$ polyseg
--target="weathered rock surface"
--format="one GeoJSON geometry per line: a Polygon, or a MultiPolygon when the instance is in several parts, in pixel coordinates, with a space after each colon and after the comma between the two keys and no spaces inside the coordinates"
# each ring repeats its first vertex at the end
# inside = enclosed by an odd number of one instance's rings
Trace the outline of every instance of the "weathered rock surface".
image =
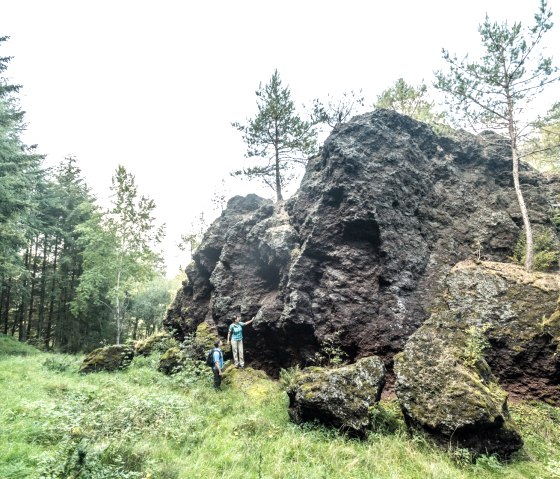
{"type": "Polygon", "coordinates": [[[368,409],[379,401],[385,381],[385,369],[382,361],[378,358],[373,356],[360,359],[355,364],[338,368],[324,368],[316,367],[304,369],[297,377],[295,383],[288,392],[289,400],[289,414],[291,419],[298,424],[309,421],[317,421],[336,428],[349,434],[364,437],[372,424],[368,409]]]}
{"type": "Polygon", "coordinates": [[[395,355],[395,366],[397,394],[407,422],[410,426],[420,428],[428,432],[443,444],[469,449],[476,454],[495,454],[502,457],[507,457],[522,447],[523,441],[511,423],[507,406],[507,393],[500,388],[488,365],[482,356],[477,357],[477,343],[480,339],[476,330],[469,330],[469,321],[457,314],[447,311],[433,314],[410,338],[403,352],[395,355]]]}
{"type": "Polygon", "coordinates": [[[91,352],[85,357],[79,370],[80,373],[86,373],[102,371],[114,371],[128,367],[134,357],[134,349],[127,345],[112,345],[103,348],[99,348],[91,352]]]}
{"type": "Polygon", "coordinates": [[[450,310],[460,315],[467,326],[484,329],[489,346],[485,351],[485,358],[502,386],[510,392],[519,396],[540,399],[560,406],[560,358],[558,352],[560,341],[560,316],[557,302],[560,295],[560,278],[557,274],[539,273],[528,273],[520,266],[504,263],[464,261],[455,266],[446,279],[442,296],[435,306],[436,310],[450,310]]]}
{"type": "MultiPolygon", "coordinates": [[[[320,156],[310,159],[298,193],[285,203],[274,204],[255,195],[231,198],[225,211],[209,228],[191,266],[187,268],[188,278],[168,313],[165,323],[180,341],[204,321],[224,338],[229,324],[238,312],[244,320],[256,316],[256,321],[244,330],[247,362],[273,373],[296,363],[304,366],[330,335],[337,332],[342,348],[351,360],[378,354],[390,368],[393,354],[402,350],[408,337],[429,317],[429,308],[447,273],[456,262],[477,256],[494,261],[507,260],[518,237],[522,223],[512,183],[510,152],[499,136],[489,133],[474,136],[465,133],[457,140],[436,135],[428,126],[392,112],[382,110],[359,116],[334,130],[324,145],[320,156]]],[[[521,182],[533,223],[547,225],[551,183],[533,170],[522,165],[521,182]]]]}
{"type": "Polygon", "coordinates": [[[185,366],[186,358],[182,350],[178,347],[173,347],[165,351],[161,357],[158,364],[158,371],[159,371],[167,375],[170,375],[179,372],[185,366]]]}

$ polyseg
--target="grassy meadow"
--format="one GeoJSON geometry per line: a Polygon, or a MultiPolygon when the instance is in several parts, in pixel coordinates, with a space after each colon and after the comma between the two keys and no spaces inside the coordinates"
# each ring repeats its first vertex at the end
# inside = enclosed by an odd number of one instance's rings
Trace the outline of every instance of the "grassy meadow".
{"type": "Polygon", "coordinates": [[[437,448],[421,435],[408,436],[395,401],[384,401],[373,411],[376,428],[366,441],[350,439],[317,425],[301,427],[290,423],[287,412],[287,397],[280,384],[251,369],[233,372],[234,378],[219,392],[213,391],[209,367],[193,365],[184,372],[168,377],[156,371],[158,355],[135,359],[129,369],[115,373],[77,374],[82,357],[43,353],[0,334],[0,479],[66,478],[99,479],[156,478],[160,479],[242,478],[298,479],[429,478],[560,478],[560,409],[542,404],[520,403],[511,405],[511,410],[525,441],[525,447],[510,463],[502,464],[492,457],[482,457],[473,465],[465,451],[447,451],[437,448]]]}

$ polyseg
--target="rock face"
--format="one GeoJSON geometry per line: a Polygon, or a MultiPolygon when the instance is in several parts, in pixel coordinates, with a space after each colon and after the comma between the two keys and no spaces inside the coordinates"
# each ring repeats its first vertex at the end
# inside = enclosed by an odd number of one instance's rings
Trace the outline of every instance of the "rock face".
{"type": "Polygon", "coordinates": [[[395,366],[397,394],[406,420],[410,426],[423,429],[443,444],[469,449],[476,454],[495,454],[501,457],[507,457],[522,447],[523,441],[511,423],[507,406],[507,393],[500,388],[487,363],[479,353],[477,342],[482,339],[475,330],[469,330],[467,321],[459,315],[449,312],[434,313],[409,340],[403,352],[395,356],[395,366]]]}
{"type": "Polygon", "coordinates": [[[99,348],[89,353],[84,359],[79,371],[81,373],[86,373],[102,371],[114,371],[128,367],[134,357],[134,349],[126,345],[113,345],[102,348],[99,348]]]}
{"type": "Polygon", "coordinates": [[[511,264],[487,262],[478,263],[467,261],[456,265],[446,279],[443,294],[434,307],[438,310],[451,310],[460,315],[467,326],[485,330],[484,335],[488,342],[488,347],[484,353],[485,358],[502,386],[515,395],[543,400],[560,406],[560,358],[557,351],[560,340],[560,316],[557,302],[560,295],[559,279],[557,275],[544,273],[526,273],[523,268],[511,264]]]}
{"type": "Polygon", "coordinates": [[[295,383],[288,392],[289,400],[289,415],[293,422],[300,423],[316,420],[328,426],[332,426],[352,435],[364,437],[371,425],[371,419],[369,415],[369,408],[379,401],[385,380],[385,369],[381,360],[376,357],[363,358],[352,365],[334,369],[314,367],[305,369],[298,376],[295,383]]]}
{"type": "MultiPolygon", "coordinates": [[[[256,316],[255,322],[244,329],[247,362],[272,373],[296,363],[306,365],[325,340],[335,334],[350,360],[372,355],[381,356],[390,368],[394,353],[402,350],[408,337],[428,318],[431,302],[453,264],[480,255],[484,260],[506,261],[518,237],[522,223],[512,183],[510,154],[502,139],[488,132],[475,137],[465,133],[454,139],[436,135],[428,126],[389,111],[381,110],[357,117],[334,130],[325,143],[320,156],[310,159],[297,196],[277,205],[253,195],[231,198],[225,211],[210,227],[187,272],[188,278],[169,311],[165,323],[179,341],[204,321],[224,338],[229,324],[237,312],[246,320],[256,316]]],[[[547,225],[551,184],[529,167],[522,167],[521,182],[533,224],[547,225]]]]}
{"type": "Polygon", "coordinates": [[[409,339],[403,352],[395,356],[396,389],[404,413],[410,425],[424,429],[444,443],[471,449],[476,454],[496,454],[505,458],[522,446],[522,441],[511,422],[507,407],[507,394],[500,386],[524,397],[538,398],[556,404],[560,404],[558,347],[560,326],[560,315],[557,310],[557,302],[560,292],[557,275],[542,273],[527,274],[521,266],[503,263],[465,261],[456,265],[447,276],[441,297],[436,301],[433,314],[409,339]]]}

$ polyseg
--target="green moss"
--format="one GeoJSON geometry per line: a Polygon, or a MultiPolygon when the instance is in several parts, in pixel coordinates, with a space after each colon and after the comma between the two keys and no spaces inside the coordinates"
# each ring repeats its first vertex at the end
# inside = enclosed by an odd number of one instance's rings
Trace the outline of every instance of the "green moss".
{"type": "Polygon", "coordinates": [[[133,344],[137,355],[146,356],[150,355],[153,351],[159,351],[163,352],[173,346],[174,341],[172,337],[166,332],[159,332],[148,337],[142,340],[137,341],[133,344]]]}
{"type": "Polygon", "coordinates": [[[196,331],[196,340],[200,343],[204,350],[208,350],[214,347],[215,342],[219,337],[216,332],[209,327],[208,323],[202,322],[197,326],[196,331]]]}
{"type": "Polygon", "coordinates": [[[134,356],[134,351],[129,345],[114,345],[101,348],[99,348],[93,351],[86,356],[80,368],[80,373],[88,373],[100,371],[114,371],[125,368],[129,366],[134,356]]]}
{"type": "Polygon", "coordinates": [[[179,372],[183,367],[185,363],[186,359],[183,353],[177,346],[170,348],[160,357],[158,366],[158,370],[166,374],[173,374],[179,372]]]}

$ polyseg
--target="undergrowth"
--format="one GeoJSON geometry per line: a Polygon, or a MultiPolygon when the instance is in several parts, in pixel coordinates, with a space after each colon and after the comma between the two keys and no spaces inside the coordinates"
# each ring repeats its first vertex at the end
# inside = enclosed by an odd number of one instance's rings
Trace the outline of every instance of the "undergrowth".
{"type": "Polygon", "coordinates": [[[381,478],[560,478],[560,411],[552,406],[534,403],[513,404],[510,408],[527,446],[510,463],[504,464],[491,457],[483,457],[473,464],[464,450],[449,452],[436,447],[424,436],[407,432],[396,401],[387,400],[372,408],[373,431],[365,442],[349,439],[332,430],[313,424],[297,426],[288,421],[287,397],[281,385],[250,369],[233,372],[237,376],[219,392],[213,390],[210,370],[192,367],[172,376],[166,376],[156,371],[158,355],[135,359],[126,371],[77,375],[81,357],[36,352],[21,354],[19,347],[2,337],[0,355],[0,478],[149,479],[244,478],[294,479],[381,478]]]}

